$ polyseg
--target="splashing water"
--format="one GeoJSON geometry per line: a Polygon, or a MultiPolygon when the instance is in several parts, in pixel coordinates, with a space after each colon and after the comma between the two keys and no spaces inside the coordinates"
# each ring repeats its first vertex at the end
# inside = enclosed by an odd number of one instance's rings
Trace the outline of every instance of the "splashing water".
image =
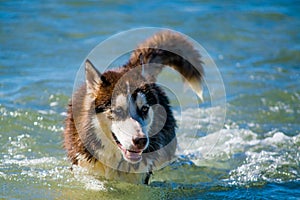
{"type": "MultiPolygon", "coordinates": [[[[295,27],[299,27],[299,4],[277,0],[258,4],[251,2],[238,3],[234,2],[197,2],[163,1],[158,4],[149,2],[135,4],[132,0],[125,3],[106,2],[98,3],[82,1],[73,2],[65,1],[53,1],[49,3],[22,1],[3,1],[0,5],[0,43],[0,198],[8,199],[165,199],[297,199],[300,195],[300,131],[299,48],[299,34],[295,27]],[[227,109],[225,125],[220,130],[208,129],[208,125],[217,125],[219,108],[210,106],[207,102],[201,105],[201,109],[184,108],[180,114],[175,106],[174,114],[179,121],[178,138],[178,160],[167,167],[154,173],[150,186],[136,185],[96,179],[80,169],[74,168],[73,172],[62,147],[63,122],[66,114],[65,108],[71,95],[75,75],[80,64],[89,51],[97,44],[113,34],[129,28],[153,24],[178,30],[188,35],[204,46],[214,59],[223,77],[227,95],[227,109]],[[142,15],[138,18],[132,14],[137,8],[142,15]]],[[[208,97],[204,90],[204,99],[208,97]]],[[[172,78],[165,78],[172,83],[172,78]]]]}

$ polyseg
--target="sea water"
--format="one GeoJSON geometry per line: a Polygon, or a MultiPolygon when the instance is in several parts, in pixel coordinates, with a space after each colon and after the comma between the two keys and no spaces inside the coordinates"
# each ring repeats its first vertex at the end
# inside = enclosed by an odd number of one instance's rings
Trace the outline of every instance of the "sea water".
{"type": "MultiPolygon", "coordinates": [[[[7,199],[300,199],[300,65],[300,39],[298,28],[300,24],[300,5],[298,1],[251,1],[247,2],[233,1],[190,1],[137,2],[131,1],[53,1],[1,1],[0,6],[0,162],[0,199],[7,199]],[[192,38],[204,47],[214,60],[222,76],[226,93],[226,118],[220,129],[208,132],[206,127],[219,121],[218,114],[224,108],[211,105],[208,92],[204,92],[204,102],[196,107],[186,106],[180,110],[175,101],[174,114],[180,125],[178,132],[178,160],[153,175],[150,186],[136,185],[96,179],[81,169],[70,170],[71,166],[62,147],[62,135],[66,113],[66,107],[71,96],[77,71],[88,53],[99,43],[112,35],[121,31],[144,26],[167,27],[181,32],[192,38]]],[[[171,78],[166,80],[172,82],[171,78]]]]}

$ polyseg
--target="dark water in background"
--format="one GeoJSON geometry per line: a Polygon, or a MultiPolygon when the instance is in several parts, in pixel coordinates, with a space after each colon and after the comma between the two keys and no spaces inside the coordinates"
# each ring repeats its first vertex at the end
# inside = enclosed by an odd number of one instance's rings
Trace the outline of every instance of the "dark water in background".
{"type": "MultiPolygon", "coordinates": [[[[128,1],[111,2],[61,1],[0,1],[0,158],[0,199],[32,199],[36,198],[63,199],[192,199],[300,199],[300,175],[300,45],[299,24],[300,1],[255,1],[244,3],[237,1],[226,2],[214,1],[195,2],[169,1],[148,3],[128,1]],[[72,91],[76,72],[86,56],[99,42],[120,31],[143,26],[153,26],[170,28],[187,34],[201,44],[214,59],[223,77],[227,95],[227,115],[224,128],[217,133],[198,138],[188,153],[182,152],[181,160],[155,174],[152,187],[138,186],[122,183],[109,182],[104,184],[80,173],[71,173],[61,143],[65,108],[72,91]],[[211,138],[221,134],[220,140],[213,150],[209,159],[203,159],[197,154],[210,145],[211,138]],[[186,157],[192,158],[194,164],[187,161],[186,157]]],[[[212,110],[218,110],[204,105],[201,111],[185,110],[187,123],[199,112],[204,117],[212,110]]],[[[191,127],[187,126],[185,131],[179,135],[182,145],[189,141],[184,137],[191,127]]]]}

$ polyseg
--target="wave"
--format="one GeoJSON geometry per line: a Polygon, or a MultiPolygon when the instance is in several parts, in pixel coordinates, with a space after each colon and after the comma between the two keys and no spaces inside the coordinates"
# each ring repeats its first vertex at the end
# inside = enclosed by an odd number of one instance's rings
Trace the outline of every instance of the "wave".
{"type": "Polygon", "coordinates": [[[202,127],[201,123],[207,124],[208,119],[197,121],[194,116],[205,116],[205,112],[218,112],[219,108],[208,108],[210,109],[188,110],[182,113],[185,126],[193,125],[188,129],[178,134],[179,147],[177,154],[180,156],[184,156],[191,160],[198,167],[209,167],[229,171],[222,180],[230,185],[245,185],[251,183],[267,181],[268,182],[282,182],[287,181],[300,180],[300,135],[293,136],[289,136],[282,132],[274,130],[263,134],[258,134],[248,129],[239,128],[236,124],[224,124],[223,128],[215,132],[208,134],[199,137],[199,134],[191,134],[190,130],[197,127],[202,127]]]}
{"type": "MultiPolygon", "coordinates": [[[[177,152],[178,160],[162,170],[154,172],[152,180],[153,186],[170,187],[200,188],[221,185],[225,187],[250,185],[255,184],[263,184],[267,182],[287,182],[300,180],[300,135],[289,136],[282,132],[276,130],[260,134],[256,133],[249,129],[240,128],[237,124],[228,121],[218,130],[208,129],[207,126],[220,126],[222,120],[218,114],[221,108],[213,107],[209,108],[189,109],[174,113],[178,122],[178,148],[177,152]]],[[[84,188],[89,190],[106,191],[108,182],[95,178],[75,167],[71,172],[69,163],[66,159],[65,154],[59,143],[62,127],[49,128],[56,117],[61,118],[61,114],[22,111],[24,110],[12,111],[1,107],[2,117],[2,122],[6,122],[6,131],[19,121],[19,131],[15,131],[11,136],[1,134],[0,139],[3,144],[0,165],[0,179],[29,184],[33,179],[35,183],[46,184],[47,187],[84,188]],[[31,121],[32,125],[28,125],[27,121],[31,121]],[[52,136],[59,138],[53,140],[52,136]]]]}

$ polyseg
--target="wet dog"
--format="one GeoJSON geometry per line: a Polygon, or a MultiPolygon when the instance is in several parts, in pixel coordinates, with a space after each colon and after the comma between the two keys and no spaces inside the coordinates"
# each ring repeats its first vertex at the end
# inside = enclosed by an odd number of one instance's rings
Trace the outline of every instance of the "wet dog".
{"type": "Polygon", "coordinates": [[[134,183],[147,183],[153,170],[159,169],[165,166],[175,158],[175,152],[177,143],[175,134],[176,124],[167,96],[161,87],[154,82],[164,66],[170,66],[181,74],[200,97],[202,93],[200,83],[203,77],[203,69],[199,53],[185,37],[178,33],[166,31],[155,34],[137,47],[132,53],[128,62],[117,69],[100,73],[89,59],[85,61],[86,83],[75,92],[69,105],[64,134],[64,147],[72,163],[86,168],[94,174],[113,180],[119,180],[134,183]]]}

